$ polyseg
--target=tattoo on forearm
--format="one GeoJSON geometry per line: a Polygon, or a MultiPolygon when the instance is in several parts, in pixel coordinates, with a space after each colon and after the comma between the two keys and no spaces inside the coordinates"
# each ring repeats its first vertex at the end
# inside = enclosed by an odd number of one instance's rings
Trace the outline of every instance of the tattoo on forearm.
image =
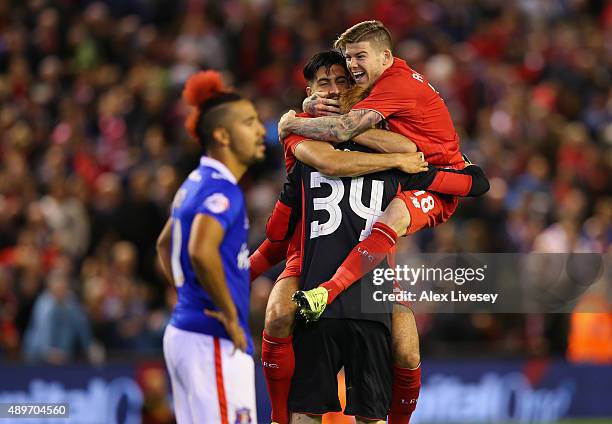
{"type": "Polygon", "coordinates": [[[358,134],[370,128],[383,118],[377,113],[369,110],[354,110],[345,115],[304,119],[300,119],[292,130],[293,132],[312,139],[330,141],[345,141],[358,134]]]}

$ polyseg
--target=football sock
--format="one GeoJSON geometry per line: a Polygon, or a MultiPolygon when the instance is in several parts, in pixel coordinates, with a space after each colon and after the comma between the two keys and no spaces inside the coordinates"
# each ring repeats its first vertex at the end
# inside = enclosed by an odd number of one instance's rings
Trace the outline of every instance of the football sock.
{"type": "Polygon", "coordinates": [[[250,278],[252,282],[255,279],[260,275],[265,272],[273,266],[285,259],[288,245],[288,241],[278,242],[272,242],[266,238],[264,241],[249,258],[250,264],[250,278]]]}
{"type": "Polygon", "coordinates": [[[271,420],[280,424],[288,424],[290,416],[287,405],[292,376],[294,372],[295,362],[292,341],[292,336],[281,338],[269,336],[264,331],[262,345],[262,364],[272,408],[272,415],[271,420]]]}
{"type": "Polygon", "coordinates": [[[356,245],[335,273],[332,279],[320,285],[328,290],[328,296],[327,303],[330,304],[339,294],[380,264],[380,263],[395,245],[397,238],[397,233],[390,227],[384,223],[376,222],[373,227],[371,234],[365,239],[356,245]]]}
{"type": "Polygon", "coordinates": [[[452,172],[446,172],[443,170],[439,170],[436,174],[432,183],[429,185],[428,190],[451,195],[462,196],[466,196],[469,194],[472,183],[472,176],[464,174],[452,172]]]}
{"type": "Polygon", "coordinates": [[[392,401],[388,419],[388,424],[408,424],[410,420],[411,415],[416,408],[421,384],[421,366],[419,365],[416,369],[411,369],[394,366],[393,371],[392,401]]]}

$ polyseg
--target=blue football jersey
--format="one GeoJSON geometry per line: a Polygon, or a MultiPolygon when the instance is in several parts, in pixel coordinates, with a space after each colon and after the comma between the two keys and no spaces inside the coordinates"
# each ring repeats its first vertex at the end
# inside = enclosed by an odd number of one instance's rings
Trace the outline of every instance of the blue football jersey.
{"type": "Polygon", "coordinates": [[[229,339],[229,335],[219,321],[204,314],[205,309],[218,310],[209,296],[198,281],[190,260],[188,252],[189,239],[193,221],[197,214],[207,214],[217,219],[224,229],[224,237],[220,249],[226,281],[237,310],[240,324],[246,333],[248,344],[248,353],[252,353],[253,344],[248,324],[250,293],[249,264],[249,253],[247,245],[248,223],[244,198],[235,178],[221,162],[208,157],[202,157],[198,168],[193,171],[178,190],[173,201],[171,217],[172,221],[171,259],[173,276],[178,291],[178,301],[170,321],[173,326],[188,331],[196,332],[229,339]]]}

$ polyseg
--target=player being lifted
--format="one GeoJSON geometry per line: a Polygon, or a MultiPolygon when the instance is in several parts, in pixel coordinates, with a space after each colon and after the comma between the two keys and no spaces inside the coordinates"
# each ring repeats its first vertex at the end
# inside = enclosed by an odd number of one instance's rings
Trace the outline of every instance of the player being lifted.
{"type": "MultiPolygon", "coordinates": [[[[262,360],[273,407],[273,420],[282,423],[287,422],[286,402],[290,379],[293,372],[293,354],[290,336],[295,312],[295,308],[288,299],[297,286],[297,277],[300,273],[300,247],[302,239],[299,226],[291,241],[291,245],[287,255],[287,265],[273,290],[268,303],[264,335],[262,360]]],[[[301,159],[326,174],[337,175],[362,175],[369,165],[370,172],[393,167],[393,156],[380,154],[368,155],[363,153],[335,151],[329,143],[317,142],[293,134],[283,140],[288,161],[294,162],[293,153],[301,159]],[[382,165],[377,165],[376,161],[384,158],[382,165]]],[[[315,90],[323,92],[331,98],[337,98],[339,92],[344,92],[343,97],[359,95],[351,92],[346,92],[348,86],[347,73],[343,57],[338,52],[325,52],[314,56],[304,69],[304,75],[309,84],[307,93],[311,94],[315,90]]],[[[399,330],[393,333],[398,335],[400,349],[399,359],[409,357],[410,359],[400,360],[399,365],[403,364],[417,366],[419,362],[418,355],[418,341],[412,315],[404,318],[405,326],[398,325],[399,330]],[[408,337],[403,327],[410,327],[408,333],[413,337],[408,337]]],[[[379,130],[369,130],[357,138],[361,144],[381,149],[388,148],[412,150],[414,146],[410,141],[398,135],[379,130]]],[[[281,245],[281,256],[275,255],[279,252],[271,252],[270,246],[277,244],[266,240],[251,259],[253,270],[255,275],[282,259],[284,252],[281,245]]],[[[268,234],[271,240],[283,239],[288,213],[288,207],[278,202],[268,226],[268,234]]],[[[466,178],[471,182],[471,176],[453,174],[449,177],[466,178]]],[[[453,192],[453,194],[468,194],[471,188],[469,181],[466,192],[453,192]]],[[[414,172],[424,168],[422,164],[408,170],[414,172]]],[[[442,188],[450,186],[445,182],[438,185],[442,188]]],[[[478,174],[479,168],[473,168],[474,176],[478,174]]],[[[486,183],[484,176],[479,176],[480,181],[486,183]]]]}
{"type": "Polygon", "coordinates": [[[163,342],[164,354],[172,385],[177,423],[212,423],[249,422],[256,417],[254,362],[251,356],[253,346],[248,325],[250,290],[247,241],[248,223],[243,195],[237,182],[252,163],[263,159],[265,130],[252,103],[224,86],[218,72],[204,71],[190,77],[183,92],[183,99],[194,108],[185,125],[190,133],[205,149],[199,167],[192,171],[175,195],[171,215],[158,238],[157,249],[164,274],[177,288],[178,301],[165,332],[163,342]]]}

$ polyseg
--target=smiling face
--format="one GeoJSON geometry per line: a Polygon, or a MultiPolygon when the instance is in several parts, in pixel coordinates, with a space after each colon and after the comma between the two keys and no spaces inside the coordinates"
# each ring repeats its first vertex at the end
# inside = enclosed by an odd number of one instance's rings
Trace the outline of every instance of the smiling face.
{"type": "Polygon", "coordinates": [[[344,67],[337,64],[333,64],[328,68],[321,66],[317,71],[314,80],[310,82],[308,87],[306,89],[308,97],[314,92],[322,93],[326,98],[338,99],[340,94],[348,89],[350,85],[348,76],[344,67]]]}
{"type": "Polygon", "coordinates": [[[391,52],[388,48],[381,47],[377,47],[377,44],[370,41],[359,41],[361,42],[350,43],[346,44],[344,53],[348,69],[354,78],[357,85],[365,89],[373,85],[382,74],[393,62],[393,58],[391,52]]]}

